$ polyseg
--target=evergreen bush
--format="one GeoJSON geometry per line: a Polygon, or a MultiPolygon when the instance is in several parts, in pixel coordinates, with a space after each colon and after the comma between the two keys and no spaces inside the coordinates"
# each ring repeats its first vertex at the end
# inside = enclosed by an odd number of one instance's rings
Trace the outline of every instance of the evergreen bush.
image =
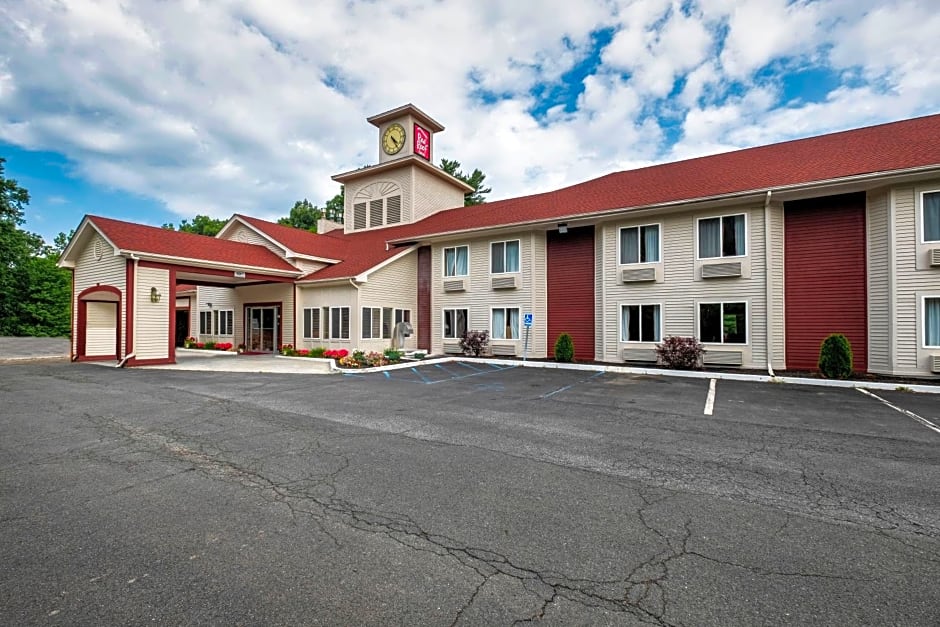
{"type": "Polygon", "coordinates": [[[569,333],[561,333],[557,339],[554,348],[554,357],[556,361],[568,363],[574,361],[575,350],[574,343],[569,333]]]}
{"type": "Polygon", "coordinates": [[[853,364],[853,356],[850,343],[845,335],[836,333],[826,337],[821,344],[818,365],[820,371],[825,377],[833,379],[846,379],[852,374],[853,364]]]}

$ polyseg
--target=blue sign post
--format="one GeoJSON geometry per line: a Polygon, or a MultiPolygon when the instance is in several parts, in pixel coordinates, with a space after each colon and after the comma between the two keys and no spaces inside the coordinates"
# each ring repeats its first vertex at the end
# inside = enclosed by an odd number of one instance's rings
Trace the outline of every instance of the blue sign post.
{"type": "Polygon", "coordinates": [[[523,361],[526,361],[529,338],[530,329],[532,326],[534,317],[532,313],[523,313],[523,324],[525,328],[525,337],[524,344],[523,361]]]}

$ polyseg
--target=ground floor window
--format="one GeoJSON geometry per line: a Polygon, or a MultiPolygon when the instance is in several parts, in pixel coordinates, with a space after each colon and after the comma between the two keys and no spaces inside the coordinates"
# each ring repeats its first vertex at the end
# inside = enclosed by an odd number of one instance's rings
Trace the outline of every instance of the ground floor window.
{"type": "Polygon", "coordinates": [[[661,306],[657,304],[646,304],[644,305],[621,305],[621,342],[661,342],[661,306]]]}
{"type": "Polygon", "coordinates": [[[215,321],[216,335],[233,335],[234,323],[234,310],[219,310],[215,312],[215,321]]]}
{"type": "Polygon", "coordinates": [[[320,339],[320,308],[305,308],[303,311],[303,337],[306,339],[320,339]]]}
{"type": "Polygon", "coordinates": [[[714,343],[747,344],[747,307],[745,302],[734,302],[730,303],[699,303],[699,341],[714,343]]]}
{"type": "Polygon", "coordinates": [[[362,310],[362,339],[390,339],[393,314],[393,308],[364,307],[362,310]]]}
{"type": "Polygon", "coordinates": [[[199,312],[199,331],[200,335],[212,335],[212,312],[208,310],[199,312]]]}
{"type": "Polygon", "coordinates": [[[396,325],[401,322],[411,322],[411,310],[407,309],[395,309],[395,316],[394,321],[396,325]]]}
{"type": "Polygon", "coordinates": [[[349,339],[350,307],[323,307],[325,324],[324,335],[325,339],[349,339]]]}
{"type": "Polygon", "coordinates": [[[446,339],[458,339],[463,337],[467,330],[468,309],[445,309],[443,312],[443,337],[446,339]]]}
{"type": "Polygon", "coordinates": [[[925,330],[924,335],[926,347],[936,348],[940,346],[940,297],[930,297],[924,299],[924,312],[925,330]]]}
{"type": "Polygon", "coordinates": [[[519,330],[519,308],[494,308],[492,311],[492,330],[491,337],[494,339],[517,339],[520,337],[519,330]]]}

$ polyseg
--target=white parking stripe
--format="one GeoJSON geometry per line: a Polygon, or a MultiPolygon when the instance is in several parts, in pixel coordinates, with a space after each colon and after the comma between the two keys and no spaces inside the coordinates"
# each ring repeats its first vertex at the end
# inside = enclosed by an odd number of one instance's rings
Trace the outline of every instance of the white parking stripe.
{"type": "Polygon", "coordinates": [[[928,420],[908,410],[899,407],[863,388],[856,388],[860,392],[876,399],[895,410],[906,415],[911,418],[920,423],[924,426],[940,434],[940,427],[928,420]]]}
{"type": "Polygon", "coordinates": [[[715,397],[716,387],[716,383],[717,379],[711,377],[709,387],[704,409],[704,415],[712,415],[713,411],[715,397]]]}

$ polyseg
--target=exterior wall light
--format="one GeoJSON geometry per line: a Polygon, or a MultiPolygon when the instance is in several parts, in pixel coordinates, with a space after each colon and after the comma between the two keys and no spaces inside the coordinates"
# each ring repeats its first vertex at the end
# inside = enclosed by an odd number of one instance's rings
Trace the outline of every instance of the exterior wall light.
{"type": "Polygon", "coordinates": [[[162,295],[157,289],[156,287],[151,287],[150,294],[150,301],[153,303],[159,303],[161,299],[162,295]]]}
{"type": "Polygon", "coordinates": [[[564,234],[568,232],[568,227],[567,223],[558,223],[558,230],[559,234],[564,234]]]}

